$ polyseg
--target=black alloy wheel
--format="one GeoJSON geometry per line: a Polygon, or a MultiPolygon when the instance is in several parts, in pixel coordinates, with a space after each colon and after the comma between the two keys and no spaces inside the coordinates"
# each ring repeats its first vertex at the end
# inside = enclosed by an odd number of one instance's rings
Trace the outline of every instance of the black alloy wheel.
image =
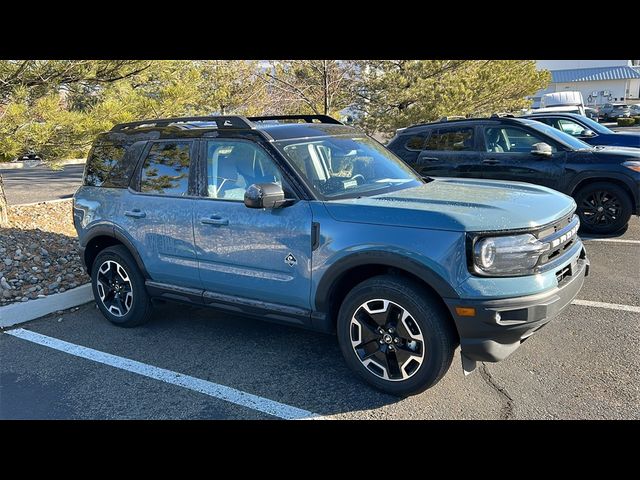
{"type": "Polygon", "coordinates": [[[576,198],[577,208],[583,231],[594,233],[615,233],[624,227],[628,222],[631,215],[631,202],[626,192],[616,185],[607,183],[596,183],[587,186],[578,192],[576,198]]]}
{"type": "Polygon", "coordinates": [[[145,283],[145,278],[129,251],[121,245],[106,248],[99,253],[93,263],[91,270],[92,288],[97,305],[101,312],[111,323],[123,327],[132,327],[140,325],[149,320],[152,312],[151,300],[146,290],[145,283]]]}
{"type": "Polygon", "coordinates": [[[133,304],[133,291],[131,282],[127,273],[123,266],[114,260],[107,260],[102,263],[98,269],[97,280],[97,289],[100,300],[108,311],[113,315],[117,317],[123,317],[130,311],[133,304]]]}
{"type": "Polygon", "coordinates": [[[375,388],[393,395],[404,396],[419,393],[436,384],[444,375],[449,368],[458,339],[454,324],[445,306],[436,294],[417,281],[398,275],[380,275],[368,279],[353,287],[343,301],[338,314],[337,325],[338,342],[346,362],[358,375],[375,388]]]}
{"type": "Polygon", "coordinates": [[[403,307],[389,300],[383,299],[374,299],[363,303],[356,311],[351,320],[350,338],[353,349],[364,366],[374,374],[386,380],[393,381],[406,380],[416,373],[424,358],[425,347],[422,333],[418,325],[407,310],[403,307]]]}

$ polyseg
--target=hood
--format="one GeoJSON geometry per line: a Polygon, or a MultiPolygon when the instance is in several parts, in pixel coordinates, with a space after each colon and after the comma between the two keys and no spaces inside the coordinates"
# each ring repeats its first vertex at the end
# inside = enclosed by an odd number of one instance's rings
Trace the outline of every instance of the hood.
{"type": "Polygon", "coordinates": [[[571,197],[547,188],[526,183],[471,179],[438,178],[426,184],[398,191],[374,196],[324,202],[329,213],[336,221],[431,229],[460,231],[509,230],[535,227],[550,223],[571,212],[575,207],[575,202],[571,197]]]}
{"type": "Polygon", "coordinates": [[[638,138],[639,144],[638,144],[640,147],[640,133],[636,131],[616,131],[615,134],[618,135],[629,136],[638,138]]]}
{"type": "Polygon", "coordinates": [[[629,159],[636,160],[640,160],[640,148],[637,148],[629,146],[605,146],[598,146],[594,147],[593,153],[597,155],[604,155],[618,157],[625,157],[620,159],[620,161],[624,161],[629,159]]]}

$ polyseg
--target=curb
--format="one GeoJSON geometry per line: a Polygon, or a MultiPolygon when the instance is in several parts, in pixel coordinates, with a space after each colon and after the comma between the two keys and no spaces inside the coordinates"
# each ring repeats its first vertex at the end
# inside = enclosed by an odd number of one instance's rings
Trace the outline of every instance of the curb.
{"type": "Polygon", "coordinates": [[[63,292],[24,302],[13,303],[0,308],[0,328],[6,328],[14,325],[32,320],[55,312],[59,310],[64,310],[87,303],[94,300],[91,284],[87,283],[78,287],[63,292]]]}
{"type": "Polygon", "coordinates": [[[74,197],[70,197],[66,198],[62,198],[50,200],[45,200],[37,202],[26,203],[18,204],[9,204],[9,210],[13,207],[24,207],[38,205],[43,204],[56,203],[72,201],[74,197]]]}
{"type": "MultiPolygon", "coordinates": [[[[33,168],[49,163],[37,160],[26,160],[28,161],[14,162],[4,162],[0,163],[0,170],[18,169],[29,168],[33,168]]],[[[63,160],[55,161],[50,162],[51,165],[71,165],[82,164],[86,163],[86,159],[67,159],[63,160]]]]}

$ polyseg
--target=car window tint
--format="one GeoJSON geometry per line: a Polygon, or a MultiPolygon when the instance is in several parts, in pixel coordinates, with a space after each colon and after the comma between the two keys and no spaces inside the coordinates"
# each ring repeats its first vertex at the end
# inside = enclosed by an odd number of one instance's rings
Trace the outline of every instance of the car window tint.
{"type": "MultiPolygon", "coordinates": [[[[534,144],[542,142],[547,143],[544,138],[533,134],[523,129],[514,127],[489,127],[485,129],[485,143],[487,152],[500,153],[529,153],[534,144]]],[[[553,152],[557,151],[555,147],[551,146],[553,152]]]]}
{"type": "Polygon", "coordinates": [[[458,128],[442,129],[432,133],[424,148],[428,150],[455,151],[469,151],[474,149],[474,129],[467,127],[458,128]]]}
{"type": "Polygon", "coordinates": [[[269,155],[258,145],[244,141],[228,140],[216,140],[207,142],[207,197],[243,202],[244,198],[244,193],[249,186],[256,183],[276,183],[282,186],[282,177],[279,170],[269,155]]]}
{"type": "Polygon", "coordinates": [[[409,137],[405,144],[405,149],[413,151],[420,151],[424,149],[426,138],[426,134],[422,134],[414,135],[409,137]]]}
{"type": "Polygon", "coordinates": [[[553,127],[554,127],[558,126],[556,125],[557,121],[554,119],[548,118],[544,118],[532,117],[531,119],[544,123],[553,127]]]}
{"type": "Polygon", "coordinates": [[[162,195],[183,196],[188,194],[190,158],[190,142],[163,142],[153,144],[144,162],[141,177],[141,191],[145,193],[152,193],[162,195]]]}
{"type": "Polygon", "coordinates": [[[110,175],[116,166],[120,165],[120,170],[122,170],[123,159],[125,155],[125,146],[109,144],[103,144],[101,145],[96,145],[89,154],[85,170],[84,185],[93,186],[124,188],[128,185],[129,175],[110,175]]]}
{"type": "Polygon", "coordinates": [[[574,121],[565,119],[559,119],[557,128],[564,132],[569,134],[573,136],[582,136],[587,129],[578,123],[574,121]]]}

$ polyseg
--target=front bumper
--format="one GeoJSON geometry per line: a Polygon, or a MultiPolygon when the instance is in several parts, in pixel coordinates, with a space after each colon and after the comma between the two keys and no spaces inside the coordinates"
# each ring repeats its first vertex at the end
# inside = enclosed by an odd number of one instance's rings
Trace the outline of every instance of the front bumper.
{"type": "Polygon", "coordinates": [[[583,253],[571,266],[571,275],[565,276],[556,288],[539,294],[521,297],[485,301],[477,300],[445,299],[457,326],[463,356],[470,360],[496,362],[504,359],[516,350],[522,342],[564,310],[578,294],[589,271],[589,261],[583,253]],[[476,315],[472,317],[461,316],[456,313],[456,307],[475,307],[476,315]]]}

